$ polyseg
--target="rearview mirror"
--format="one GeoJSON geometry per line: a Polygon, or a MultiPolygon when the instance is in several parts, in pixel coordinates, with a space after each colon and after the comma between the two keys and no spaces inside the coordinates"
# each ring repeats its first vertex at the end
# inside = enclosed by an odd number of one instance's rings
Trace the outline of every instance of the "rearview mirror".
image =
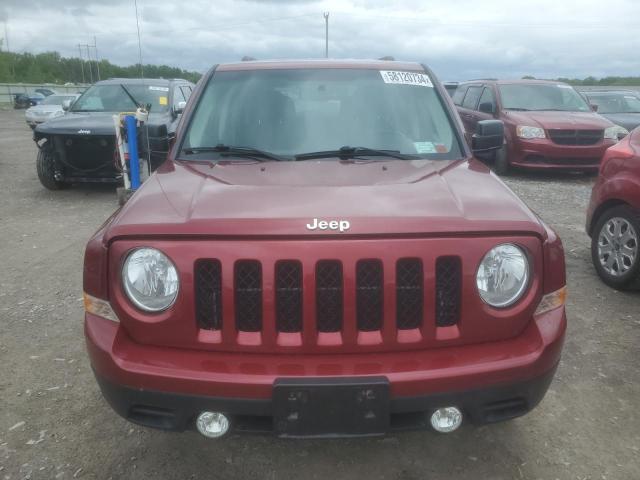
{"type": "Polygon", "coordinates": [[[596,104],[591,104],[590,106],[592,111],[597,112],[598,110],[598,105],[596,104]]]}
{"type": "Polygon", "coordinates": [[[482,120],[477,123],[476,132],[472,137],[472,149],[474,153],[485,152],[502,148],[504,140],[504,125],[502,121],[498,120],[482,120]]]}
{"type": "Polygon", "coordinates": [[[480,110],[478,111],[489,114],[494,114],[495,112],[495,107],[494,103],[490,102],[484,102],[480,104],[478,108],[480,110]]]}
{"type": "Polygon", "coordinates": [[[62,108],[64,111],[68,111],[70,108],[73,102],[72,100],[68,99],[67,99],[62,102],[62,108]]]}
{"type": "Polygon", "coordinates": [[[186,102],[184,101],[180,101],[174,108],[173,110],[175,115],[177,115],[182,114],[186,106],[186,102]]]}

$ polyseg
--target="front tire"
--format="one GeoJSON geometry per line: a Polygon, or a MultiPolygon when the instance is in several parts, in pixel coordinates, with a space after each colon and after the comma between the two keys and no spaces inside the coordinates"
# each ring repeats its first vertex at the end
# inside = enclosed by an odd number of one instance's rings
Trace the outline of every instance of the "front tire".
{"type": "Polygon", "coordinates": [[[593,231],[591,248],[592,260],[598,274],[604,283],[615,289],[622,290],[636,289],[640,287],[640,213],[625,205],[620,205],[605,211],[598,219],[593,231]]]}
{"type": "Polygon", "coordinates": [[[39,150],[37,160],[37,172],[39,180],[44,187],[50,190],[59,190],[69,188],[70,184],[66,182],[57,180],[55,177],[55,158],[53,152],[45,147],[39,150]]]}

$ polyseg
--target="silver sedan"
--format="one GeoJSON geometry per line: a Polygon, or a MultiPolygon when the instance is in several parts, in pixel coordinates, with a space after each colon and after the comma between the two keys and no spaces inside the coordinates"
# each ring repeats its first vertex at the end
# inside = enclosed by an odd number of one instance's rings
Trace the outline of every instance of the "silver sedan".
{"type": "Polygon", "coordinates": [[[56,117],[64,114],[63,104],[67,99],[72,103],[81,95],[77,94],[54,94],[47,97],[39,104],[28,108],[25,113],[25,118],[28,125],[33,129],[39,124],[44,122],[50,118],[56,117]]]}

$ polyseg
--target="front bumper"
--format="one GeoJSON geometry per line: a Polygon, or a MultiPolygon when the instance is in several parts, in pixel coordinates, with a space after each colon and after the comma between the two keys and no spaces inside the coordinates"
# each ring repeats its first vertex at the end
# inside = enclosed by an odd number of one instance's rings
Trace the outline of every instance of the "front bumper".
{"type": "Polygon", "coordinates": [[[240,354],[176,349],[134,343],[119,324],[89,314],[85,315],[85,332],[91,363],[105,397],[117,413],[133,422],[151,427],[179,430],[193,427],[195,416],[202,410],[221,411],[231,416],[235,431],[273,431],[273,392],[276,381],[286,378],[359,380],[384,377],[389,382],[389,431],[427,426],[433,408],[455,405],[462,409],[467,420],[479,424],[503,420],[524,414],[536,406],[545,394],[559,360],[566,328],[566,317],[563,307],[533,318],[521,335],[506,341],[405,352],[331,355],[240,354]]]}
{"type": "Polygon", "coordinates": [[[595,145],[584,146],[555,144],[549,139],[528,140],[518,139],[510,146],[509,157],[509,163],[515,167],[544,170],[572,170],[597,171],[606,149],[615,144],[613,140],[603,140],[595,145]]]}

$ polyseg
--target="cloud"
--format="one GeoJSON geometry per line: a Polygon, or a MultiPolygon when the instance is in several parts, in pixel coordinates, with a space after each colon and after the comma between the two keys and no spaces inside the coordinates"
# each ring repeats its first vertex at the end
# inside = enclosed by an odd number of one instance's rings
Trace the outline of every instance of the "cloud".
{"type": "MultiPolygon", "coordinates": [[[[450,2],[418,0],[219,0],[212,2],[201,0],[179,3],[166,0],[138,0],[143,56],[145,63],[162,63],[204,72],[214,63],[238,60],[245,55],[261,58],[315,58],[324,56],[325,25],[322,13],[329,10],[330,56],[371,59],[391,54],[394,58],[427,62],[441,79],[456,80],[480,77],[518,77],[527,74],[543,77],[574,76],[637,75],[640,70],[640,37],[632,33],[637,30],[635,18],[640,18],[640,3],[630,0],[616,0],[616,21],[604,15],[602,1],[583,0],[578,8],[571,2],[544,0],[524,5],[506,0],[488,0],[480,4],[474,0],[450,2]]],[[[100,56],[119,64],[136,64],[138,57],[135,13],[133,1],[66,0],[63,6],[46,0],[2,0],[7,17],[12,50],[38,52],[55,49],[65,56],[76,55],[78,43],[92,43],[95,34],[100,56]]]]}

